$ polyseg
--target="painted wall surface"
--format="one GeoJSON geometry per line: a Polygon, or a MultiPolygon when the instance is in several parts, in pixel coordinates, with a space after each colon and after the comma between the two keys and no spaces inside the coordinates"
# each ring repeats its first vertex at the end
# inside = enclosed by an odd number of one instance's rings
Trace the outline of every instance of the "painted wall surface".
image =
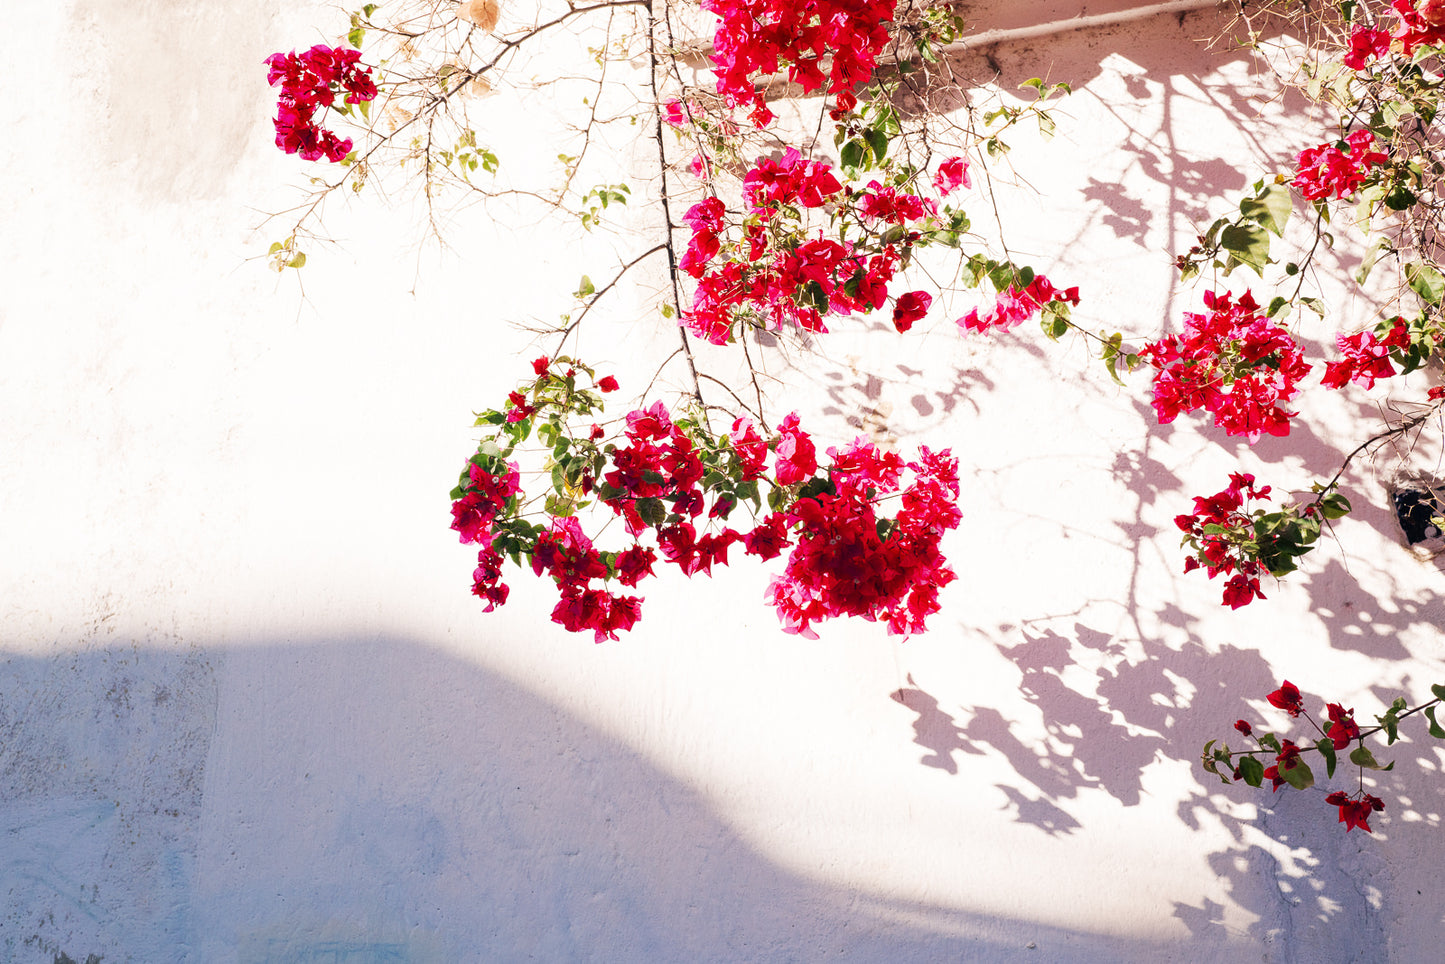
{"type": "MultiPolygon", "coordinates": [[[[963,294],[906,337],[865,324],[837,326],[815,357],[766,355],[779,400],[843,442],[861,425],[904,444],[951,445],[964,461],[964,523],[945,545],[960,574],[929,634],[901,644],[870,624],[826,626],[817,642],[783,634],[762,602],[762,567],[739,561],[712,580],[663,579],[634,634],[601,647],[547,623],[548,594],[520,577],[507,607],[485,616],[467,593],[472,563],[450,529],[446,492],[475,440],[468,413],[498,401],[536,347],[512,323],[563,312],[576,277],[600,258],[566,222],[523,223],[475,206],[446,212],[447,251],[423,243],[412,196],[335,204],[326,221],[339,246],[313,246],[301,288],[265,269],[263,214],[295,204],[300,163],[272,148],[263,57],[332,37],[325,6],[279,1],[224,5],[181,0],[10,0],[0,59],[9,117],[0,150],[0,961],[139,962],[765,961],[1292,962],[1437,960],[1445,929],[1438,899],[1444,755],[1410,733],[1379,780],[1392,805],[1373,837],[1342,833],[1320,792],[1268,795],[1211,784],[1196,763],[1202,743],[1261,707],[1282,676],[1362,709],[1443,679],[1441,572],[1403,550],[1381,484],[1408,459],[1389,454],[1348,474],[1356,515],[1267,601],[1233,613],[1218,606],[1218,585],[1182,574],[1172,517],[1240,465],[1284,487],[1328,476],[1376,408],[1350,392],[1319,401],[1293,438],[1250,446],[1191,424],[1156,425],[1142,380],[1117,389],[1080,344],[1049,345],[1032,332],[963,340],[949,321],[973,303],[963,294]]],[[[1241,53],[1202,45],[1229,17],[1211,10],[994,48],[958,65],[1013,86],[1036,74],[1075,84],[1051,144],[1024,133],[1011,156],[1018,190],[999,184],[1012,250],[1086,299],[1076,316],[1092,327],[1151,332],[1199,303],[1174,289],[1170,259],[1230,194],[1320,139],[1308,114],[1241,53]]],[[[642,279],[580,349],[636,387],[672,345],[667,323],[635,320],[657,278],[642,279]]],[[[486,99],[484,131],[508,165],[556,155],[523,89],[486,99]]],[[[1345,319],[1366,320],[1370,306],[1335,293],[1351,258],[1327,252],[1317,280],[1345,319]]],[[[1420,372],[1397,389],[1419,395],[1431,376],[1420,372]]]]}

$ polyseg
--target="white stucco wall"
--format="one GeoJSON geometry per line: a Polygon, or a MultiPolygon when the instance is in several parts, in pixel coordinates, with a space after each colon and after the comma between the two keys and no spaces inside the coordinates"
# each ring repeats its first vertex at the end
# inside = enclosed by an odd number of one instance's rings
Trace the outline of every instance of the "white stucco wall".
{"type": "MultiPolygon", "coordinates": [[[[0,49],[11,131],[0,147],[0,948],[0,960],[318,962],[577,960],[1428,961],[1445,935],[1432,887],[1441,855],[1441,752],[1412,736],[1392,750],[1398,772],[1379,777],[1391,807],[1373,837],[1343,834],[1321,792],[1269,796],[1208,782],[1196,762],[1202,743],[1260,708],[1281,677],[1371,713],[1380,698],[1442,680],[1440,572],[1405,553],[1380,494],[1389,459],[1350,472],[1356,515],[1266,602],[1230,613],[1200,574],[1182,576],[1172,517],[1241,464],[1282,488],[1326,476],[1375,404],[1352,392],[1314,403],[1303,431],[1253,447],[1185,422],[1156,426],[1142,378],[1119,390],[1075,342],[1053,347],[1032,332],[962,340],[941,309],[910,335],[841,326],[786,378],[779,409],[800,408],[834,444],[880,413],[903,444],[952,445],[965,464],[962,528],[945,545],[960,574],[929,634],[901,644],[870,624],[826,626],[817,642],[784,635],[762,602],[763,570],[742,560],[711,581],[664,577],[634,634],[600,647],[547,623],[548,593],[519,576],[507,607],[486,616],[467,593],[471,563],[448,526],[446,491],[474,441],[468,413],[502,397],[531,347],[509,322],[555,315],[596,254],[556,228],[523,230],[471,208],[452,215],[446,253],[418,244],[418,209],[405,198],[335,206],[326,220],[340,247],[311,247],[302,289],[265,269],[260,213],[292,204],[299,163],[272,148],[262,57],[329,38],[320,5],[16,0],[0,49]]],[[[1170,257],[1227,194],[1320,137],[1243,55],[1200,46],[1228,17],[1204,12],[990,50],[1006,87],[1039,73],[1075,83],[1051,145],[1021,135],[1011,158],[1024,191],[1002,189],[1012,249],[1058,282],[1082,287],[1084,324],[1149,334],[1199,302],[1174,288],[1170,257]]],[[[635,385],[647,375],[665,324],[602,318],[585,351],[635,385]]],[[[488,101],[498,152],[537,150],[523,107],[504,93],[488,101]]],[[[1319,282],[1329,291],[1348,258],[1328,255],[1319,282]]],[[[1367,318],[1367,306],[1336,299],[1345,317],[1367,318]]],[[[1395,387],[1419,395],[1428,373],[1395,387]]]]}

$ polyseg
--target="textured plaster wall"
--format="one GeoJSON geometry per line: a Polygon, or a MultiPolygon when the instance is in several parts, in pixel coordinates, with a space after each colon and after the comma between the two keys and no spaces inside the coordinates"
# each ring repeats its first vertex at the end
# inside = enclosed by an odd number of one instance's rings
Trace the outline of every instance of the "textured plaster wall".
{"type": "MultiPolygon", "coordinates": [[[[784,409],[797,406],[837,443],[862,426],[906,444],[952,445],[964,460],[964,524],[946,547],[960,574],[929,634],[901,645],[867,624],[828,626],[818,642],[783,635],[761,602],[762,570],[743,561],[716,578],[654,587],[636,633],[600,647],[546,623],[547,594],[519,578],[507,608],[485,616],[466,594],[471,563],[447,527],[446,488],[474,440],[467,413],[499,398],[532,348],[509,323],[561,312],[577,275],[599,263],[564,230],[467,208],[448,215],[448,251],[418,243],[420,210],[407,196],[332,208],[326,223],[341,245],[312,248],[303,288],[264,269],[262,214],[294,204],[298,163],[271,148],[262,57],[327,38],[328,11],[307,4],[12,0],[0,54],[10,133],[0,148],[0,960],[318,962],[577,960],[1432,961],[1445,934],[1433,889],[1441,855],[1441,752],[1413,739],[1393,749],[1398,772],[1380,777],[1392,807],[1373,838],[1341,834],[1320,792],[1270,797],[1209,784],[1195,763],[1201,743],[1259,706],[1281,676],[1368,710],[1395,685],[1421,692],[1442,673],[1440,571],[1406,555],[1380,496],[1393,456],[1349,475],[1356,515],[1269,601],[1234,614],[1217,606],[1217,586],[1181,574],[1171,517],[1240,463],[1284,486],[1328,474],[1371,407],[1351,393],[1324,401],[1292,439],[1250,447],[1186,423],[1157,427],[1140,382],[1123,391],[1092,369],[1082,344],[1046,345],[1033,333],[963,341],[948,322],[972,303],[963,294],[910,335],[840,324],[814,360],[768,356],[784,409]]],[[[1316,139],[1307,117],[1238,54],[1200,46],[1226,19],[1210,12],[996,48],[959,63],[1008,87],[1039,73],[1075,83],[1052,144],[1021,134],[1012,157],[1019,191],[1000,183],[1012,249],[1059,282],[1082,286],[1084,324],[1148,332],[1198,304],[1173,288],[1169,259],[1228,194],[1316,139]]],[[[620,313],[582,346],[634,386],[647,377],[665,331],[620,313]]],[[[508,164],[552,156],[525,95],[498,92],[480,128],[508,164]]],[[[1349,258],[1327,253],[1318,283],[1332,291],[1349,258]]],[[[1338,299],[1345,318],[1368,318],[1368,306],[1338,299]]]]}

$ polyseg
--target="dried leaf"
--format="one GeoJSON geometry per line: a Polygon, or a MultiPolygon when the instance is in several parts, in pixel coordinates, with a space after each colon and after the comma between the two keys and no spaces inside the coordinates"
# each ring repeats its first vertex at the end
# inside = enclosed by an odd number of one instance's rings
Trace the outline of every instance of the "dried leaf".
{"type": "Polygon", "coordinates": [[[500,8],[498,0],[466,0],[461,5],[457,14],[458,19],[471,23],[480,29],[489,32],[494,29],[498,22],[500,14],[500,8]]]}

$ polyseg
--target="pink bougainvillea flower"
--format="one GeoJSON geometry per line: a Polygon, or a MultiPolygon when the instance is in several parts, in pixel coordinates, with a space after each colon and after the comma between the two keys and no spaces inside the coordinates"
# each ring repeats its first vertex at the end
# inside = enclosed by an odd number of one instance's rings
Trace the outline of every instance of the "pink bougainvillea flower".
{"type": "Polygon", "coordinates": [[[886,24],[893,19],[895,0],[810,0],[805,4],[788,0],[703,0],[702,7],[720,17],[712,52],[718,89],[728,105],[749,109],[752,122],[762,128],[774,119],[753,79],[756,74],[774,74],[786,63],[789,79],[809,93],[827,84],[836,98],[835,115],[852,109],[858,101],[852,90],[871,76],[876,60],[890,39],[886,24]]]}
{"type": "Polygon", "coordinates": [[[924,291],[913,291],[902,295],[897,299],[893,313],[893,324],[900,333],[910,330],[915,322],[925,317],[931,305],[932,296],[924,291]]]}
{"type": "Polygon", "coordinates": [[[1270,703],[1277,708],[1285,710],[1292,718],[1298,716],[1303,710],[1301,695],[1297,687],[1286,679],[1279,689],[1268,694],[1267,698],[1270,703]]]}
{"type": "Polygon", "coordinates": [[[1350,41],[1350,48],[1344,58],[1344,64],[1354,70],[1364,70],[1369,60],[1386,56],[1389,52],[1392,37],[1387,30],[1357,24],[1352,30],[1350,41]]]}
{"type": "Polygon", "coordinates": [[[1361,799],[1357,800],[1341,791],[1336,791],[1325,797],[1325,803],[1339,807],[1339,822],[1345,823],[1347,833],[1358,826],[1367,832],[1373,833],[1366,820],[1375,812],[1382,812],[1385,808],[1383,801],[1379,798],[1369,794],[1361,793],[1361,799]]]}
{"type": "Polygon", "coordinates": [[[961,157],[953,157],[944,161],[934,175],[932,183],[940,195],[946,196],[961,186],[965,188],[971,188],[971,181],[968,172],[969,162],[961,157]]]}
{"type": "Polygon", "coordinates": [[[373,100],[378,93],[368,68],[359,64],[360,51],[318,45],[303,53],[274,54],[264,60],[268,67],[268,83],[282,88],[278,101],[278,114],[274,121],[277,147],[288,153],[297,153],[305,160],[316,160],[325,155],[331,162],[340,162],[351,152],[353,144],[349,138],[338,138],[334,133],[319,126],[315,118],[317,110],[334,106],[337,94],[345,91],[345,104],[355,104],[373,100]]]}
{"type": "Polygon", "coordinates": [[[734,422],[728,438],[729,443],[739,462],[744,483],[759,479],[766,470],[767,444],[758,433],[752,421],[745,417],[739,417],[734,422]]]}
{"type": "Polygon", "coordinates": [[[918,220],[936,213],[936,205],[932,200],[899,191],[895,188],[883,186],[877,180],[871,180],[864,191],[853,196],[857,212],[868,223],[880,220],[896,224],[909,220],[918,220]]]}
{"type": "Polygon", "coordinates": [[[1409,348],[1411,341],[1409,331],[1402,318],[1396,318],[1383,339],[1377,339],[1376,331],[1363,331],[1351,336],[1337,335],[1336,345],[1345,356],[1341,361],[1327,363],[1322,383],[1326,388],[1339,389],[1349,382],[1354,382],[1367,389],[1373,388],[1375,380],[1392,377],[1397,373],[1391,362],[1390,348],[1409,348]]]}
{"type": "Polygon", "coordinates": [[[1395,14],[1401,22],[1392,36],[1402,42],[1402,51],[1405,57],[1412,57],[1417,46],[1438,46],[1445,42],[1445,4],[1438,0],[1423,0],[1417,4],[1415,0],[1393,0],[1392,5],[1395,14]]]}
{"type": "Polygon", "coordinates": [[[652,566],[657,556],[651,548],[635,544],[633,546],[619,554],[616,560],[616,567],[619,580],[624,586],[634,587],[645,577],[653,575],[652,566]]]}
{"type": "Polygon", "coordinates": [[[550,361],[547,356],[541,356],[533,361],[532,365],[535,375],[542,376],[546,374],[549,367],[550,361]]]}
{"type": "Polygon", "coordinates": [[[780,438],[776,446],[775,474],[779,485],[793,485],[813,476],[818,467],[814,444],[808,434],[800,429],[798,415],[794,412],[785,417],[779,426],[780,438]]]}
{"type": "Polygon", "coordinates": [[[1252,736],[1252,727],[1247,721],[1240,719],[1235,722],[1234,728],[1243,735],[1247,737],[1252,736]]]}
{"type": "Polygon", "coordinates": [[[967,331],[985,331],[991,329],[1007,330],[1032,317],[1040,311],[1043,305],[1056,301],[1077,305],[1079,301],[1078,287],[1074,287],[1064,290],[1056,289],[1045,276],[1039,275],[1022,290],[1010,286],[998,295],[994,305],[986,312],[981,315],[978,309],[972,310],[956,323],[967,331]]]}
{"type": "Polygon", "coordinates": [[[1267,598],[1261,589],[1258,577],[1237,573],[1228,580],[1223,589],[1223,603],[1233,609],[1238,609],[1250,603],[1256,598],[1263,599],[1267,598]]]}
{"type": "Polygon", "coordinates": [[[816,638],[810,624],[846,614],[887,623],[889,634],[906,636],[923,631],[927,617],[938,610],[938,592],[957,578],[937,548],[942,535],[959,522],[957,462],[948,451],[935,453],[921,447],[918,461],[907,464],[916,478],[902,493],[902,507],[891,524],[881,523],[875,511],[876,499],[898,491],[901,481],[900,459],[860,438],[845,451],[829,450],[836,460],[832,469],[838,492],[800,499],[786,515],[787,526],[795,528],[798,536],[783,573],[768,588],[768,601],[774,606],[785,631],[816,638]]]}
{"type": "Polygon", "coordinates": [[[1292,183],[1307,200],[1319,200],[1332,198],[1343,199],[1352,194],[1367,181],[1372,170],[1387,160],[1388,154],[1370,149],[1375,137],[1371,131],[1361,129],[1351,132],[1345,139],[1346,150],[1342,151],[1336,145],[1324,144],[1302,151],[1299,155],[1296,175],[1292,183]]]}
{"type": "Polygon", "coordinates": [[[597,387],[604,393],[609,393],[618,390],[619,385],[615,377],[608,375],[600,379],[597,383],[597,387]]]}
{"type": "Polygon", "coordinates": [[[769,205],[795,203],[808,208],[820,207],[842,191],[842,186],[827,163],[804,158],[796,148],[787,148],[781,159],[759,158],[744,176],[744,194],[751,210],[759,212],[769,205]]]}
{"type": "Polygon", "coordinates": [[[1210,497],[1194,497],[1195,512],[1175,516],[1175,524],[1185,535],[1185,544],[1193,546],[1194,554],[1185,558],[1184,573],[1204,567],[1211,579],[1223,574],[1230,576],[1224,587],[1222,604],[1238,609],[1258,598],[1266,598],[1259,586],[1259,576],[1267,570],[1255,552],[1244,548],[1254,537],[1254,519],[1246,502],[1250,500],[1270,500],[1271,486],[1256,487],[1254,475],[1246,473],[1231,473],[1229,486],[1210,497]]]}
{"type": "Polygon", "coordinates": [[[1332,740],[1336,750],[1344,749],[1351,741],[1360,738],[1360,731],[1353,715],[1353,708],[1346,710],[1340,704],[1330,703],[1326,708],[1331,723],[1326,735],[1332,740]]]}
{"type": "Polygon", "coordinates": [[[776,558],[786,548],[791,544],[786,515],[776,512],[770,514],[749,533],[745,534],[743,539],[745,552],[765,560],[776,558]]]}
{"type": "Polygon", "coordinates": [[[648,408],[632,411],[626,417],[628,435],[636,440],[658,439],[668,436],[672,430],[672,423],[669,412],[662,402],[658,401],[648,408]]]}
{"type": "Polygon", "coordinates": [[[1231,435],[1247,435],[1252,443],[1262,435],[1288,436],[1292,415],[1282,404],[1298,394],[1297,383],[1311,371],[1300,346],[1290,333],[1262,313],[1248,290],[1236,300],[1231,293],[1205,292],[1204,301],[1209,313],[1186,313],[1184,333],[1167,336],[1142,348],[1138,355],[1156,369],[1153,387],[1153,404],[1160,424],[1171,422],[1181,413],[1203,409],[1214,414],[1214,423],[1231,435]]]}
{"type": "Polygon", "coordinates": [[[514,391],[508,394],[508,401],[510,406],[505,419],[509,422],[518,422],[535,414],[535,408],[529,404],[526,397],[520,392],[514,391]]]}
{"type": "Polygon", "coordinates": [[[491,612],[506,602],[509,594],[509,587],[501,581],[502,556],[489,547],[485,547],[479,555],[479,563],[473,574],[473,594],[484,600],[487,604],[483,612],[491,612]]]}

